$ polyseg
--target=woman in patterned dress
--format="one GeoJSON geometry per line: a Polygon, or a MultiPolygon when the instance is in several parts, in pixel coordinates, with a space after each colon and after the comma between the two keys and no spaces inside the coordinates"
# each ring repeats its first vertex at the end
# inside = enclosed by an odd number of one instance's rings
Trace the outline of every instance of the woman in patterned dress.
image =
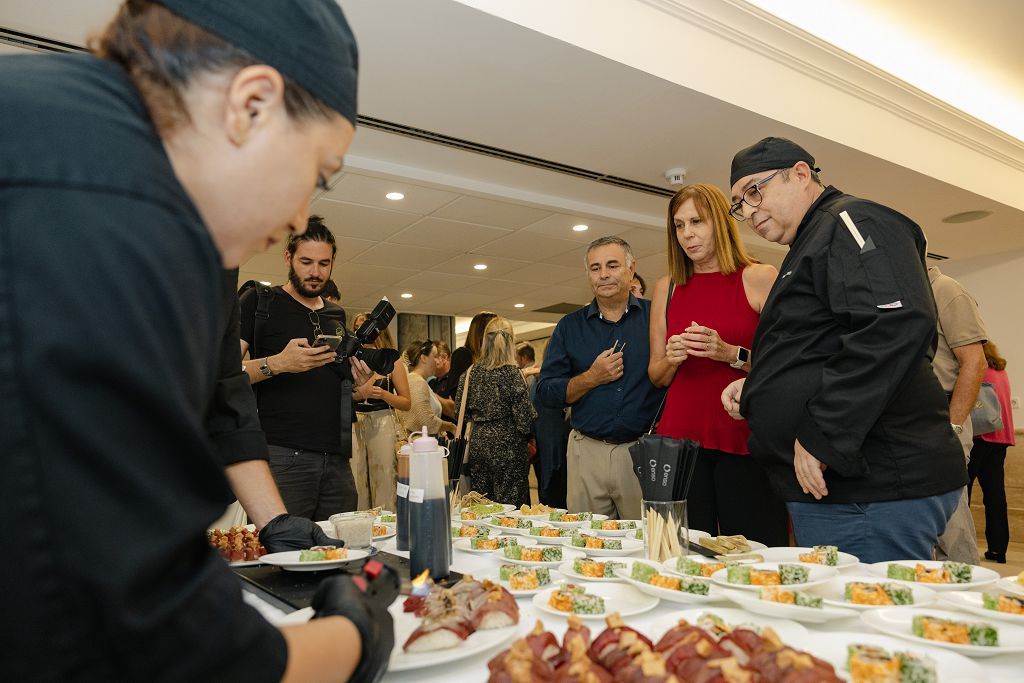
{"type": "MultiPolygon", "coordinates": [[[[487,325],[484,332],[480,358],[470,369],[465,419],[472,421],[472,431],[469,443],[469,466],[473,489],[497,502],[519,506],[530,503],[528,476],[529,466],[527,446],[536,412],[530,400],[525,382],[516,362],[514,333],[510,321],[496,316],[487,325]]],[[[455,399],[456,411],[460,409],[467,378],[465,373],[461,378],[455,399]]]]}

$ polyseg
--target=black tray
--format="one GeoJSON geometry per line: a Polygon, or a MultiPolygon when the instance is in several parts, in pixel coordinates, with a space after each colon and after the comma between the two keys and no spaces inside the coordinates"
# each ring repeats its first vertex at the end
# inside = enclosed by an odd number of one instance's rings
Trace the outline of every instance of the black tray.
{"type": "MultiPolygon", "coordinates": [[[[336,568],[312,572],[300,572],[288,571],[275,566],[264,565],[248,567],[237,567],[233,569],[243,581],[272,596],[293,609],[309,607],[318,585],[324,578],[342,573],[359,573],[362,569],[364,562],[354,562],[336,568]]],[[[370,556],[393,569],[400,575],[402,583],[401,594],[410,594],[409,559],[384,552],[379,552],[370,556]]],[[[439,585],[450,586],[462,579],[462,573],[453,571],[447,579],[436,581],[439,585]]]]}

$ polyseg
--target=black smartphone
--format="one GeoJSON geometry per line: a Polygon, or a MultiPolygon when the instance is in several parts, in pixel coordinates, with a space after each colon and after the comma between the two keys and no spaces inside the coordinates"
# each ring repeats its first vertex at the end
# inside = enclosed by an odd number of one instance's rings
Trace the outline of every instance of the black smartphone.
{"type": "Polygon", "coordinates": [[[313,345],[314,347],[329,346],[334,351],[336,352],[342,340],[342,336],[330,335],[320,335],[315,338],[313,345]]]}

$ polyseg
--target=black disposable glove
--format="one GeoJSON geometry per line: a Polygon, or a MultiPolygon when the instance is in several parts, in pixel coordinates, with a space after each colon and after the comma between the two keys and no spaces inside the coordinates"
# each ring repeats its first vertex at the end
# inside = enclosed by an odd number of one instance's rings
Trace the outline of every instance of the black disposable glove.
{"type": "Polygon", "coordinates": [[[263,527],[259,534],[260,541],[267,549],[271,553],[293,550],[299,550],[308,549],[314,546],[329,546],[344,547],[344,542],[327,535],[320,526],[306,518],[291,515],[284,513],[275,517],[263,527]]]}
{"type": "Polygon", "coordinates": [[[312,601],[312,606],[315,611],[314,618],[341,616],[350,620],[359,631],[362,642],[362,650],[359,664],[349,681],[356,683],[377,683],[385,674],[394,644],[394,633],[393,620],[387,609],[399,595],[400,582],[397,573],[372,558],[366,563],[362,575],[341,575],[328,578],[322,581],[312,601]]]}

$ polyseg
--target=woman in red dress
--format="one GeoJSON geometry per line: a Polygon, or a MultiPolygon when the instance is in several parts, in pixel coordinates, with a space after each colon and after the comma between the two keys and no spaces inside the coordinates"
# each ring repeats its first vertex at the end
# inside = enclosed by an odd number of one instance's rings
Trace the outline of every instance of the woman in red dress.
{"type": "Polygon", "coordinates": [[[715,534],[739,534],[771,546],[788,546],[788,519],[784,505],[774,496],[763,469],[749,457],[747,442],[750,431],[745,421],[735,421],[723,410],[719,395],[728,384],[749,372],[750,347],[762,308],[778,272],[770,265],[756,263],[746,252],[725,196],[717,187],[697,183],[678,190],[668,207],[668,235],[669,275],[658,280],[652,295],[649,377],[657,387],[670,386],[657,433],[699,442],[701,446],[688,499],[688,526],[715,534]]]}

